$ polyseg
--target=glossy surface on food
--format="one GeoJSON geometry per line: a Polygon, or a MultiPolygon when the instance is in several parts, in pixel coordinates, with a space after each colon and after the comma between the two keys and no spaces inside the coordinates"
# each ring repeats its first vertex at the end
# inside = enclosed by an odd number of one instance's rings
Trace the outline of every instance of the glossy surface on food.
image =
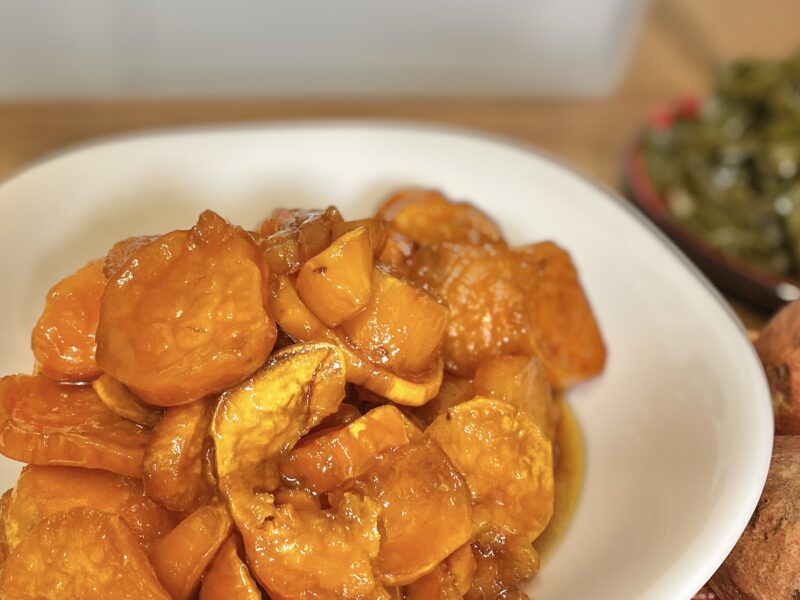
{"type": "Polygon", "coordinates": [[[404,585],[410,583],[433,569],[436,564],[469,540],[472,532],[472,514],[469,490],[463,478],[441,450],[429,440],[422,439],[387,452],[381,456],[378,465],[356,483],[355,489],[377,502],[381,507],[379,528],[382,533],[380,551],[376,565],[384,583],[391,585],[404,585]]]}
{"type": "Polygon", "coordinates": [[[29,532],[44,519],[63,511],[84,507],[119,516],[137,538],[145,551],[170,531],[180,520],[179,516],[162,508],[146,496],[140,480],[100,470],[69,467],[47,467],[30,465],[24,468],[10,497],[3,523],[3,528],[8,545],[12,549],[25,539],[29,532]]]}
{"type": "Polygon", "coordinates": [[[474,378],[474,394],[500,400],[524,409],[534,422],[551,441],[555,441],[556,426],[558,422],[558,413],[547,376],[540,361],[534,357],[526,356],[506,356],[488,359],[480,363],[474,378]]]}
{"type": "Polygon", "coordinates": [[[214,559],[218,551],[232,531],[232,520],[223,504],[215,502],[203,506],[193,512],[180,523],[152,549],[149,557],[158,578],[173,600],[187,600],[199,584],[203,574],[214,559]]]}
{"type": "Polygon", "coordinates": [[[606,349],[591,308],[580,284],[576,270],[568,253],[552,242],[543,242],[516,249],[516,278],[524,292],[528,334],[522,349],[539,357],[544,366],[551,384],[556,388],[563,389],[597,375],[602,371],[606,357],[606,349]]]}
{"type": "Polygon", "coordinates": [[[16,375],[0,378],[0,450],[4,455],[19,461],[40,465],[61,465],[103,469],[134,477],[141,477],[141,462],[150,431],[111,412],[103,403],[90,386],[60,386],[41,376],[16,375]]]}
{"type": "Polygon", "coordinates": [[[389,222],[391,227],[419,244],[431,244],[446,241],[477,243],[484,240],[502,240],[502,235],[498,227],[489,217],[473,206],[467,203],[453,203],[438,191],[418,188],[408,188],[393,194],[380,207],[376,214],[389,222]]]}
{"type": "Polygon", "coordinates": [[[279,485],[278,459],[306,433],[327,415],[335,412],[344,397],[345,373],[343,357],[337,346],[325,342],[292,346],[273,355],[266,365],[247,381],[224,394],[216,408],[211,429],[216,451],[215,456],[220,489],[225,494],[239,529],[260,525],[273,502],[270,493],[279,485]]]}
{"type": "Polygon", "coordinates": [[[371,280],[372,276],[373,253],[369,231],[364,227],[346,233],[332,242],[330,246],[308,260],[300,269],[296,279],[296,287],[302,301],[329,327],[335,327],[365,308],[370,299],[372,288],[371,280]]]}
{"type": "Polygon", "coordinates": [[[103,293],[97,339],[97,360],[102,369],[124,383],[145,401],[162,406],[183,404],[223,390],[249,375],[267,358],[275,340],[275,326],[265,309],[267,267],[250,235],[228,223],[214,213],[206,211],[192,230],[172,232],[134,252],[103,293]]]}
{"type": "Polygon", "coordinates": [[[147,427],[153,427],[158,422],[163,412],[143,403],[123,384],[107,374],[103,374],[92,382],[92,387],[104,404],[114,413],[126,419],[147,427]]]}
{"type": "Polygon", "coordinates": [[[0,597],[17,600],[67,599],[98,600],[118,599],[123,600],[171,600],[169,596],[156,578],[153,569],[134,536],[119,517],[87,509],[76,509],[54,515],[38,524],[9,557],[0,580],[0,597]]]}
{"type": "Polygon", "coordinates": [[[88,381],[98,376],[101,372],[95,360],[96,334],[100,310],[100,300],[106,284],[102,261],[92,261],[75,273],[65,278],[50,289],[47,296],[44,310],[32,333],[31,346],[41,373],[54,380],[78,382],[88,381]]]}
{"type": "Polygon", "coordinates": [[[238,535],[232,534],[219,550],[213,562],[204,577],[199,596],[200,600],[261,600],[261,594],[246,565],[241,558],[238,548],[239,544],[238,535]]]}
{"type": "Polygon", "coordinates": [[[282,462],[281,471],[284,477],[316,493],[329,492],[363,474],[376,462],[383,451],[409,443],[408,423],[398,409],[390,405],[384,405],[373,409],[344,427],[320,432],[303,438],[291,451],[282,462]]]}
{"type": "Polygon", "coordinates": [[[498,536],[520,535],[531,541],[542,532],[552,515],[554,491],[553,470],[551,443],[523,410],[501,401],[479,398],[451,407],[425,431],[445,452],[458,470],[466,479],[473,500],[475,529],[479,536],[492,539],[498,536]]]}
{"type": "Polygon", "coordinates": [[[443,340],[448,318],[448,309],[425,291],[393,275],[386,269],[379,266],[372,270],[372,294],[368,305],[359,313],[342,323],[341,330],[356,352],[371,362],[401,376],[413,376],[430,371],[434,363],[443,340]]]}
{"type": "Polygon", "coordinates": [[[153,431],[145,451],[142,467],[144,486],[149,496],[166,508],[176,511],[191,511],[210,500],[215,490],[215,482],[209,479],[206,468],[212,443],[209,432],[213,409],[208,401],[201,400],[192,403],[167,409],[153,431]]]}

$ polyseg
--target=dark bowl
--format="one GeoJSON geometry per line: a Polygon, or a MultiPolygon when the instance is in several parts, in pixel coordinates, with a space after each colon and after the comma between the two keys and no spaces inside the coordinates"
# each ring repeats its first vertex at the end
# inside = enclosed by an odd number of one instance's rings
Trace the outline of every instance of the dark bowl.
{"type": "MultiPolygon", "coordinates": [[[[800,280],[780,276],[739,258],[728,255],[713,247],[686,228],[672,216],[666,201],[658,192],[647,169],[643,148],[644,135],[640,135],[629,147],[624,155],[623,174],[626,194],[641,211],[672,239],[722,292],[734,296],[752,306],[765,311],[774,311],[786,303],[800,298],[800,280]]],[[[671,127],[677,117],[695,117],[701,104],[695,99],[687,99],[658,108],[654,111],[648,123],[648,128],[661,129],[671,127]]]]}

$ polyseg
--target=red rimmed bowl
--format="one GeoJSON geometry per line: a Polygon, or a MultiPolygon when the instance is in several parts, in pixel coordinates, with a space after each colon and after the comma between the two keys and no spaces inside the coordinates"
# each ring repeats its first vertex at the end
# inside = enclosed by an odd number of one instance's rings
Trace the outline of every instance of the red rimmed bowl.
{"type": "MultiPolygon", "coordinates": [[[[647,168],[643,146],[644,133],[630,145],[624,156],[623,173],[626,194],[642,212],[660,228],[691,258],[704,273],[722,292],[736,297],[757,308],[767,311],[776,310],[786,303],[800,298],[800,280],[781,276],[738,258],[727,254],[712,246],[682,225],[671,213],[665,198],[658,192],[647,168]]],[[[691,118],[697,115],[701,102],[693,97],[657,108],[652,114],[647,125],[650,130],[669,129],[678,118],[691,118]]]]}

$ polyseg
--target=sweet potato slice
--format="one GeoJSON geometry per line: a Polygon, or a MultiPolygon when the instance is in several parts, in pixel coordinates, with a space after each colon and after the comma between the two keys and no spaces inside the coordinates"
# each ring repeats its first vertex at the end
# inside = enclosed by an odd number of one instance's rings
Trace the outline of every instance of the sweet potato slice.
{"type": "Polygon", "coordinates": [[[341,328],[347,340],[359,354],[375,364],[401,376],[412,376],[429,371],[436,359],[442,343],[448,320],[448,309],[427,292],[394,275],[379,265],[372,270],[372,295],[368,304],[363,311],[343,322],[341,328]]]}
{"type": "Polygon", "coordinates": [[[162,412],[144,404],[123,384],[107,374],[103,374],[92,382],[92,387],[100,399],[111,411],[120,416],[146,427],[153,427],[162,416],[162,412]]]}
{"type": "Polygon", "coordinates": [[[221,547],[203,580],[200,592],[200,600],[261,600],[261,594],[248,568],[241,558],[239,549],[240,543],[238,536],[234,532],[221,547]]]}
{"type": "Polygon", "coordinates": [[[505,356],[488,359],[480,363],[474,378],[474,391],[475,395],[498,399],[524,409],[534,422],[550,440],[554,440],[558,416],[547,375],[540,361],[534,357],[526,356],[505,356]]]}
{"type": "Polygon", "coordinates": [[[472,399],[475,395],[474,386],[472,380],[458,377],[445,372],[437,395],[428,402],[420,406],[408,409],[415,418],[425,427],[429,425],[441,414],[445,413],[448,408],[472,399]]]}
{"type": "Polygon", "coordinates": [[[48,291],[44,310],[33,330],[31,344],[41,374],[58,381],[79,382],[89,381],[100,375],[101,371],[95,360],[96,341],[95,336],[98,324],[101,298],[106,284],[102,260],[97,260],[89,263],[75,273],[61,280],[48,291]]]}
{"type": "Polygon", "coordinates": [[[498,536],[521,536],[530,544],[543,530],[552,516],[554,499],[552,448],[550,441],[523,410],[502,401],[479,397],[453,407],[433,422],[426,432],[444,451],[458,470],[466,479],[473,500],[476,534],[491,540],[498,536]]]}
{"type": "Polygon", "coordinates": [[[472,519],[469,491],[463,479],[443,452],[431,440],[422,439],[384,453],[377,466],[356,482],[354,489],[377,502],[381,507],[379,527],[381,532],[381,546],[376,565],[383,583],[390,585],[406,585],[432,570],[442,560],[470,539],[472,528],[472,519]]]}
{"type": "Polygon", "coordinates": [[[173,600],[187,600],[200,583],[203,574],[214,559],[219,549],[230,535],[232,528],[232,521],[224,505],[218,502],[212,502],[194,511],[180,523],[152,549],[149,557],[158,578],[173,600]]]}
{"type": "Polygon", "coordinates": [[[4,525],[5,536],[11,549],[15,548],[39,522],[57,513],[76,508],[84,507],[116,515],[123,519],[146,551],[156,542],[173,529],[179,520],[179,516],[159,506],[146,496],[140,480],[131,478],[100,470],[69,467],[27,466],[23,470],[10,498],[4,525]]]}
{"type": "Polygon", "coordinates": [[[212,445],[209,429],[213,413],[213,409],[207,400],[200,400],[188,404],[169,408],[153,430],[143,458],[142,469],[145,489],[149,497],[168,509],[175,511],[191,511],[209,501],[215,492],[216,486],[206,475],[206,458],[212,445]]]}
{"type": "Polygon", "coordinates": [[[138,236],[125,239],[115,243],[109,251],[103,264],[103,271],[107,279],[114,278],[120,270],[134,253],[145,246],[156,240],[160,236],[152,235],[138,236]]]}
{"type": "Polygon", "coordinates": [[[364,226],[344,234],[321,252],[311,258],[300,268],[296,281],[296,287],[301,300],[329,327],[335,327],[363,309],[370,300],[372,273],[372,250],[369,232],[364,226]]]}
{"type": "Polygon", "coordinates": [[[605,363],[606,351],[598,325],[582,288],[574,265],[568,253],[552,242],[543,242],[515,249],[517,281],[525,293],[525,309],[528,332],[520,352],[527,354],[535,354],[542,362],[553,388],[561,389],[574,385],[600,373],[605,363]]]}
{"type": "Polygon", "coordinates": [[[264,239],[260,244],[271,271],[276,274],[295,273],[308,259],[324,250],[331,242],[331,227],[335,224],[344,221],[338,211],[333,205],[324,210],[276,209],[271,216],[260,225],[259,232],[264,239]]]}
{"type": "Polygon", "coordinates": [[[265,311],[268,269],[251,236],[239,228],[232,226],[215,213],[206,210],[191,230],[171,232],[135,252],[122,267],[120,275],[111,281],[103,293],[97,336],[97,360],[102,369],[123,383],[146,402],[160,406],[171,406],[190,402],[221,391],[237,383],[257,369],[269,355],[276,338],[275,325],[265,311]]]}
{"type": "Polygon", "coordinates": [[[263,509],[271,510],[272,497],[267,493],[275,490],[280,482],[277,460],[306,433],[327,415],[335,412],[345,394],[345,371],[343,355],[336,345],[321,342],[291,346],[273,355],[264,367],[241,385],[224,393],[216,407],[211,429],[216,451],[215,456],[220,488],[228,500],[234,518],[240,529],[264,521],[263,509]]]}
{"type": "Polygon", "coordinates": [[[377,461],[380,454],[388,449],[409,443],[408,423],[399,410],[390,404],[376,408],[344,427],[321,432],[301,439],[282,462],[281,469],[283,476],[316,493],[329,492],[363,474],[377,461]]]}
{"type": "Polygon", "coordinates": [[[515,281],[516,257],[503,244],[486,242],[479,245],[460,243],[444,242],[436,245],[423,247],[413,254],[409,268],[409,279],[445,300],[449,306],[450,316],[442,349],[446,368],[453,374],[468,378],[472,376],[480,361],[493,357],[518,353],[522,338],[527,329],[524,294],[515,281]]]}
{"type": "Polygon", "coordinates": [[[331,237],[334,241],[347,233],[361,227],[365,227],[369,234],[373,256],[376,258],[381,255],[388,237],[387,226],[385,221],[380,218],[368,218],[358,220],[337,222],[331,223],[331,237]]]}
{"type": "Polygon", "coordinates": [[[17,600],[39,600],[46,598],[93,600],[106,600],[110,598],[125,600],[171,600],[159,582],[145,554],[123,520],[117,516],[84,508],[80,508],[56,514],[39,523],[17,547],[7,561],[0,583],[0,597],[17,600]]]}
{"type": "Polygon", "coordinates": [[[0,577],[1,579],[3,569],[10,553],[10,549],[5,531],[5,526],[7,519],[8,506],[14,488],[6,490],[0,498],[0,577]]]}
{"type": "Polygon", "coordinates": [[[347,368],[348,382],[360,385],[381,396],[403,405],[420,406],[436,395],[442,380],[443,372],[443,363],[441,358],[436,358],[432,367],[428,372],[412,377],[401,377],[364,359],[352,349],[340,329],[330,329],[305,306],[296,291],[293,279],[286,275],[277,277],[273,286],[270,301],[270,310],[283,330],[296,341],[303,342],[325,341],[338,345],[343,354],[347,368]]]}
{"type": "Polygon", "coordinates": [[[417,580],[408,585],[405,589],[405,600],[461,600],[463,596],[458,590],[453,580],[444,563],[440,563],[433,570],[417,580]]]}
{"type": "Polygon", "coordinates": [[[528,596],[522,588],[522,582],[536,574],[539,565],[538,557],[532,547],[528,544],[527,548],[520,547],[513,549],[501,548],[482,550],[475,548],[474,555],[476,562],[470,587],[463,596],[467,600],[486,600],[498,598],[513,600],[527,600],[528,596]]]}
{"type": "Polygon", "coordinates": [[[352,494],[345,494],[337,506],[330,510],[300,510],[289,504],[272,510],[261,526],[247,528],[242,531],[249,563],[259,581],[274,600],[289,600],[297,598],[368,599],[385,597],[385,593],[373,575],[372,562],[377,555],[379,546],[378,506],[368,499],[361,499],[352,494]]]}
{"type": "Polygon", "coordinates": [[[103,403],[90,386],[61,386],[41,376],[15,375],[0,379],[0,452],[9,458],[33,464],[77,466],[102,469],[133,477],[141,477],[141,464],[145,446],[150,434],[148,430],[111,412],[103,403]]]}
{"type": "Polygon", "coordinates": [[[423,245],[449,241],[477,243],[484,240],[501,241],[502,237],[501,231],[489,217],[470,204],[451,202],[439,191],[417,188],[407,188],[397,192],[382,203],[376,215],[389,222],[391,226],[416,242],[423,245]]]}

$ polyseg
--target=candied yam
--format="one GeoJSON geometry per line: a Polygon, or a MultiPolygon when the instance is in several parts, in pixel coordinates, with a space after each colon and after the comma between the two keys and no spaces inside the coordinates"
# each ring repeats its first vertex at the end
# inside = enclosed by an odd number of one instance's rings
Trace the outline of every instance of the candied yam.
{"type": "Polygon", "coordinates": [[[516,269],[518,281],[525,294],[525,311],[529,329],[523,348],[524,353],[535,354],[542,362],[553,387],[563,389],[599,374],[605,365],[606,351],[599,328],[580,283],[576,269],[568,253],[552,242],[544,242],[515,249],[515,255],[517,259],[516,269]]]}
{"type": "Polygon", "coordinates": [[[381,545],[376,565],[383,583],[390,585],[406,585],[432,570],[439,562],[469,540],[472,532],[470,496],[464,480],[444,453],[430,440],[422,439],[384,453],[376,466],[355,483],[355,489],[381,506],[379,526],[381,533],[381,545]]]}
{"type": "Polygon", "coordinates": [[[477,545],[474,549],[474,555],[476,562],[470,587],[464,595],[465,600],[493,600],[499,598],[514,600],[523,600],[529,598],[522,588],[522,582],[535,575],[539,567],[539,561],[538,556],[528,543],[527,547],[516,544],[511,544],[517,546],[517,550],[511,549],[511,554],[516,555],[517,559],[510,557],[509,548],[480,549],[477,545]]]}
{"type": "Polygon", "coordinates": [[[141,477],[141,464],[145,446],[150,434],[148,430],[111,412],[103,403],[90,386],[69,386],[59,385],[41,376],[16,375],[0,378],[0,452],[11,459],[38,465],[60,465],[102,469],[133,477],[141,477]]]}
{"type": "Polygon", "coordinates": [[[151,407],[144,405],[125,385],[106,374],[102,375],[92,382],[92,387],[104,404],[113,412],[122,417],[146,427],[154,427],[162,416],[162,412],[151,407]]]}
{"type": "Polygon", "coordinates": [[[432,367],[428,372],[415,376],[401,377],[362,358],[349,345],[340,329],[330,329],[311,312],[300,299],[291,276],[282,275],[275,278],[270,299],[270,311],[285,332],[297,342],[311,342],[323,340],[338,345],[344,356],[348,382],[363,386],[373,392],[401,405],[420,406],[436,395],[442,380],[443,372],[443,363],[440,357],[436,358],[432,367]]]}
{"type": "Polygon", "coordinates": [[[200,400],[185,405],[168,408],[154,429],[145,451],[142,467],[144,486],[148,496],[163,506],[174,511],[192,511],[211,499],[215,490],[214,482],[206,476],[206,457],[212,445],[209,428],[214,410],[208,401],[200,400]]]}
{"type": "Polygon", "coordinates": [[[411,257],[410,278],[447,302],[450,310],[450,317],[442,350],[446,368],[454,374],[463,377],[471,377],[480,361],[491,357],[515,353],[526,330],[525,297],[514,281],[514,261],[511,252],[503,245],[489,242],[479,245],[446,242],[421,248],[411,257]]]}
{"type": "Polygon", "coordinates": [[[260,225],[259,232],[265,238],[260,246],[263,250],[265,259],[274,274],[295,273],[305,261],[324,250],[331,242],[331,228],[334,224],[344,221],[335,207],[331,206],[324,210],[278,209],[273,212],[272,216],[260,225]]]}
{"type": "Polygon", "coordinates": [[[249,563],[257,579],[273,600],[289,600],[297,598],[354,599],[384,598],[385,594],[373,575],[372,564],[379,550],[378,507],[375,502],[347,493],[335,508],[327,511],[299,510],[289,504],[275,508],[260,527],[246,528],[242,532],[249,563]]]}
{"type": "Polygon", "coordinates": [[[344,427],[317,433],[300,440],[282,462],[281,469],[283,476],[291,481],[295,481],[315,493],[323,493],[331,491],[366,472],[377,461],[380,454],[388,449],[409,443],[408,423],[400,411],[389,404],[376,408],[344,427]]]}
{"type": "Polygon", "coordinates": [[[2,571],[10,552],[10,548],[8,542],[5,531],[5,525],[7,521],[7,512],[13,490],[13,488],[7,490],[0,498],[0,579],[2,576],[2,571]]]}
{"type": "Polygon", "coordinates": [[[534,357],[522,356],[506,356],[487,359],[481,362],[475,373],[474,382],[474,395],[498,399],[513,405],[523,408],[535,423],[550,440],[554,441],[558,417],[557,408],[552,396],[552,392],[547,376],[540,361],[534,357]]]}
{"type": "Polygon", "coordinates": [[[272,502],[265,493],[276,489],[280,481],[277,460],[306,433],[327,415],[335,412],[345,394],[345,371],[343,355],[336,345],[321,342],[291,346],[273,355],[265,365],[247,381],[223,394],[215,410],[211,430],[216,450],[216,464],[220,487],[227,499],[240,529],[250,523],[261,523],[263,502],[272,502]]]}
{"type": "Polygon", "coordinates": [[[246,565],[241,558],[239,549],[240,543],[238,537],[234,532],[221,547],[203,580],[199,596],[199,600],[261,600],[261,593],[258,588],[246,565]]]}
{"type": "Polygon", "coordinates": [[[263,364],[273,346],[276,335],[275,326],[265,309],[267,267],[251,236],[210,211],[205,211],[191,230],[173,231],[136,251],[106,288],[102,298],[97,338],[97,360],[102,369],[123,383],[146,402],[160,406],[183,404],[221,391],[239,382],[263,364]]]}
{"type": "Polygon", "coordinates": [[[408,585],[405,589],[405,600],[461,600],[463,595],[458,591],[452,577],[443,563],[440,563],[430,572],[408,585]]]}
{"type": "Polygon", "coordinates": [[[398,191],[386,200],[378,209],[377,216],[386,220],[391,226],[419,244],[432,244],[447,241],[478,243],[484,240],[502,241],[502,233],[494,222],[485,214],[469,203],[457,203],[449,201],[441,192],[420,188],[409,188],[398,191]]]}
{"type": "Polygon", "coordinates": [[[554,499],[552,448],[550,441],[523,410],[502,401],[478,397],[450,408],[427,428],[426,432],[444,451],[458,470],[465,477],[472,496],[476,534],[490,539],[519,535],[531,543],[543,530],[552,516],[554,499]]]}
{"type": "Polygon", "coordinates": [[[95,336],[98,325],[101,298],[106,284],[102,261],[98,260],[89,263],[75,273],[61,280],[48,291],[44,310],[32,332],[32,348],[41,374],[58,381],[81,382],[88,381],[100,375],[101,371],[95,360],[96,341],[95,336]]]}
{"type": "Polygon", "coordinates": [[[377,218],[367,218],[358,220],[337,222],[331,223],[331,237],[334,241],[347,233],[361,227],[365,227],[368,231],[370,239],[373,256],[376,258],[382,254],[388,235],[386,223],[383,219],[377,218]]]}
{"type": "Polygon", "coordinates": [[[329,327],[335,327],[363,309],[370,300],[372,272],[372,252],[369,231],[364,227],[360,227],[340,237],[324,250],[311,258],[301,267],[296,280],[296,289],[304,304],[329,327]]]}
{"type": "Polygon", "coordinates": [[[105,259],[103,266],[103,274],[109,279],[114,277],[120,270],[132,255],[141,248],[156,240],[160,236],[150,235],[145,236],[136,236],[122,240],[114,244],[105,259]]]}
{"type": "Polygon", "coordinates": [[[275,490],[273,494],[275,506],[282,506],[288,504],[299,510],[319,510],[321,507],[320,497],[304,489],[293,487],[286,487],[282,486],[275,490]]]}
{"type": "Polygon", "coordinates": [[[185,600],[191,597],[207,568],[211,564],[220,548],[230,535],[232,528],[232,521],[224,505],[218,502],[212,502],[197,509],[182,521],[152,549],[149,557],[158,578],[173,600],[185,600]]]}
{"type": "Polygon", "coordinates": [[[409,260],[417,245],[407,237],[399,232],[391,229],[387,232],[387,237],[383,249],[377,258],[379,262],[387,265],[402,276],[407,277],[409,268],[409,260]]]}
{"type": "Polygon", "coordinates": [[[431,423],[441,414],[451,407],[471,399],[475,396],[474,388],[472,380],[461,378],[449,373],[444,373],[441,385],[436,396],[426,403],[418,407],[410,408],[411,413],[425,427],[431,423]]]}
{"type": "Polygon", "coordinates": [[[157,579],[147,557],[125,523],[117,516],[84,508],[79,508],[56,514],[40,522],[16,548],[7,561],[0,582],[0,597],[17,600],[65,599],[104,600],[111,598],[122,600],[171,600],[157,579]]]}
{"type": "Polygon", "coordinates": [[[448,571],[451,575],[457,589],[461,595],[466,594],[470,587],[477,567],[476,559],[471,547],[469,544],[465,544],[455,551],[445,559],[444,563],[448,571]]]}
{"type": "Polygon", "coordinates": [[[124,520],[146,551],[177,524],[179,516],[159,506],[146,496],[140,480],[100,470],[69,467],[39,466],[28,465],[24,468],[10,498],[6,517],[4,521],[4,533],[11,550],[23,541],[30,531],[44,519],[60,512],[83,507],[119,516],[124,520]]]}
{"type": "Polygon", "coordinates": [[[318,425],[313,428],[309,433],[315,433],[326,429],[342,427],[349,424],[362,416],[358,408],[354,405],[343,401],[339,406],[335,412],[327,416],[320,421],[318,425]]]}
{"type": "Polygon", "coordinates": [[[391,274],[384,268],[378,266],[372,270],[372,297],[364,310],[342,323],[341,328],[347,340],[359,354],[373,363],[399,375],[416,375],[430,370],[436,359],[441,346],[448,320],[448,309],[425,291],[391,274]]]}

